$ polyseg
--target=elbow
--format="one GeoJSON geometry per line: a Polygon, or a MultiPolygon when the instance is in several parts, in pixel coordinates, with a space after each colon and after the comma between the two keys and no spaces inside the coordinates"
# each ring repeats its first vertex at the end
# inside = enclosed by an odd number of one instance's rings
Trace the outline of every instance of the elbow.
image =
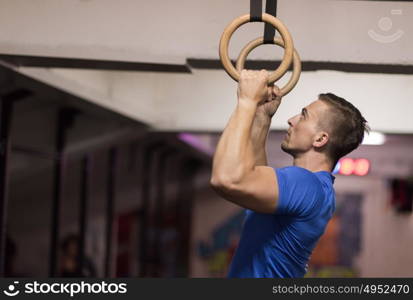
{"type": "Polygon", "coordinates": [[[228,192],[236,190],[238,185],[237,181],[232,178],[221,176],[213,175],[210,180],[210,185],[215,191],[220,192],[228,192]]]}
{"type": "Polygon", "coordinates": [[[241,166],[230,171],[225,170],[221,169],[213,168],[212,173],[210,180],[210,186],[216,191],[221,193],[230,194],[236,194],[242,190],[242,186],[244,181],[248,174],[245,167],[241,166]]]}
{"type": "Polygon", "coordinates": [[[218,177],[214,175],[212,176],[211,177],[210,182],[210,186],[215,190],[217,190],[222,189],[224,185],[222,179],[218,178],[218,177]]]}

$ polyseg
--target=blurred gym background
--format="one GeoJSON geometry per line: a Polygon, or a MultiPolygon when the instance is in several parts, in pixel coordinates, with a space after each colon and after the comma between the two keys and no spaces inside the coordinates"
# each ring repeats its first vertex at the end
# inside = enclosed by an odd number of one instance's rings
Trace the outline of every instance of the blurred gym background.
{"type": "MultiPolygon", "coordinates": [[[[217,50],[220,36],[226,25],[234,18],[249,11],[249,1],[111,1],[107,0],[45,1],[0,0],[0,135],[0,276],[12,277],[224,277],[238,241],[244,214],[243,210],[217,196],[209,186],[212,157],[219,137],[233,109],[236,98],[236,85],[221,68],[217,50]]],[[[373,1],[279,0],[278,15],[290,30],[303,61],[303,73],[297,86],[284,100],[274,119],[268,141],[269,164],[276,168],[291,164],[291,158],[280,149],[289,118],[323,92],[334,92],[355,104],[365,116],[373,130],[361,147],[340,161],[335,170],[337,200],[337,211],[310,260],[308,277],[413,277],[413,219],[412,210],[413,188],[413,80],[412,1],[373,1]]],[[[246,67],[273,69],[282,54],[281,49],[267,45],[254,50],[246,67]]],[[[262,34],[263,24],[249,24],[235,32],[231,46],[231,57],[235,59],[243,44],[262,34]]]]}

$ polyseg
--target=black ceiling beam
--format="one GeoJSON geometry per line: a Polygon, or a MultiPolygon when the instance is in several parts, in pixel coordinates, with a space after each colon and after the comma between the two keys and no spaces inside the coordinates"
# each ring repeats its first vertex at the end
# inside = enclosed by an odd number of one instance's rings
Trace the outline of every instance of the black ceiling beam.
{"type": "MultiPolygon", "coordinates": [[[[350,0],[353,1],[357,1],[361,2],[362,1],[367,2],[365,1],[372,2],[413,2],[413,0],[350,0]]],[[[347,1],[349,0],[344,0],[347,1]]]]}
{"type": "MultiPolygon", "coordinates": [[[[302,71],[332,70],[337,71],[357,73],[368,73],[391,74],[396,74],[413,75],[413,65],[403,65],[381,64],[359,63],[329,62],[313,61],[302,61],[302,71]]],[[[206,59],[187,59],[187,63],[191,68],[204,69],[223,69],[220,60],[206,59]]],[[[271,70],[276,68],[281,62],[279,61],[254,60],[252,61],[247,61],[245,67],[248,69],[264,69],[271,70]]],[[[235,62],[233,62],[234,66],[235,62]]]]}
{"type": "MultiPolygon", "coordinates": [[[[33,56],[11,55],[4,55],[0,54],[0,59],[10,64],[17,66],[35,67],[56,68],[74,68],[85,69],[108,70],[131,71],[165,72],[178,73],[191,73],[191,68],[202,69],[222,69],[222,65],[219,59],[199,59],[191,58],[187,59],[186,64],[181,65],[173,64],[165,64],[147,63],[116,61],[95,60],[33,56]]],[[[302,71],[330,70],[357,73],[399,74],[409,75],[413,74],[413,65],[387,64],[356,63],[334,62],[309,61],[302,61],[302,71]]],[[[258,60],[246,61],[246,68],[251,69],[273,69],[281,63],[280,61],[258,60]]]]}
{"type": "Polygon", "coordinates": [[[88,69],[107,70],[130,71],[168,72],[179,73],[191,73],[191,71],[187,65],[150,63],[121,61],[101,60],[88,59],[70,58],[35,56],[0,54],[0,59],[15,66],[35,67],[56,68],[65,68],[88,69]]]}

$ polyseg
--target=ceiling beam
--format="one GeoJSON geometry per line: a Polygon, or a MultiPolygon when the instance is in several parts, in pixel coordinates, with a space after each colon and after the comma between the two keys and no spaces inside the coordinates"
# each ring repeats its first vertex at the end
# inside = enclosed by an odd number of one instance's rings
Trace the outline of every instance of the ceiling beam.
{"type": "Polygon", "coordinates": [[[181,64],[170,64],[154,63],[132,62],[125,61],[103,60],[85,59],[75,58],[68,58],[44,56],[11,55],[0,54],[0,59],[9,63],[15,66],[35,67],[54,68],[63,68],[86,69],[109,70],[134,71],[166,72],[179,73],[191,73],[191,72],[187,65],[181,64]]]}
{"type": "MultiPolygon", "coordinates": [[[[147,63],[120,61],[98,60],[71,58],[13,55],[8,55],[0,54],[0,59],[15,66],[33,67],[56,68],[86,69],[97,70],[130,71],[139,71],[175,73],[191,73],[191,68],[202,69],[222,69],[222,65],[219,59],[206,59],[188,58],[185,64],[169,64],[147,63]]],[[[328,70],[357,73],[399,74],[406,75],[413,75],[413,65],[387,64],[357,63],[310,61],[302,61],[302,71],[309,71],[328,70]]],[[[246,62],[246,68],[251,69],[265,69],[270,70],[282,63],[278,60],[271,61],[269,60],[251,60],[246,62]]]]}
{"type": "MultiPolygon", "coordinates": [[[[327,62],[319,61],[302,61],[302,71],[310,71],[327,70],[347,72],[358,73],[368,73],[391,74],[396,74],[409,75],[413,74],[413,65],[380,64],[362,63],[327,62]]],[[[187,63],[191,68],[202,69],[222,69],[222,65],[219,60],[205,59],[195,59],[191,58],[187,59],[187,63]]],[[[258,60],[251,60],[246,62],[246,69],[263,69],[272,70],[282,62],[280,61],[258,60]]],[[[235,65],[235,61],[231,62],[235,65]]]]}

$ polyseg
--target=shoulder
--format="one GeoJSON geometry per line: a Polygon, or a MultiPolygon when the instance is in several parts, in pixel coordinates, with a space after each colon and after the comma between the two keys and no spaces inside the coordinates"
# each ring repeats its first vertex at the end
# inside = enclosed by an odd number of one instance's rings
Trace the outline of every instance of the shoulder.
{"type": "Polygon", "coordinates": [[[291,166],[289,167],[275,169],[277,175],[279,195],[279,206],[277,210],[278,213],[300,216],[307,216],[320,200],[324,198],[324,193],[321,182],[314,173],[306,169],[299,167],[291,166]]]}
{"type": "Polygon", "coordinates": [[[295,166],[289,166],[287,167],[275,169],[278,178],[281,179],[292,181],[298,181],[302,183],[321,184],[319,180],[315,174],[308,170],[307,169],[295,166]]]}

